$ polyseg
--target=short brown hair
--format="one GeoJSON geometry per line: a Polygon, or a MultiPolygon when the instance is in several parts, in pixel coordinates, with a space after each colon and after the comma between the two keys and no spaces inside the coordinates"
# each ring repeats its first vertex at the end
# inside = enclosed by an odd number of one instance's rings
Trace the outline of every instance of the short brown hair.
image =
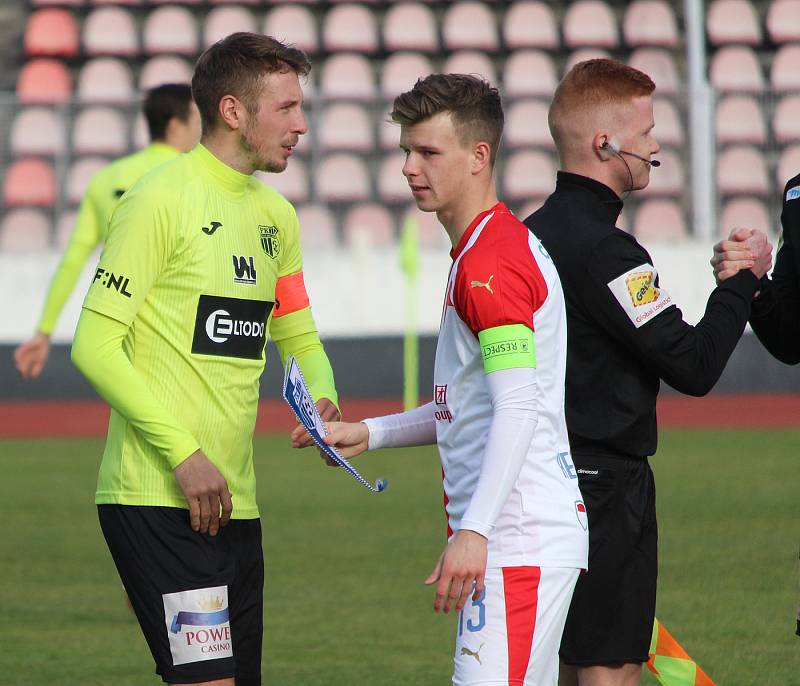
{"type": "Polygon", "coordinates": [[[567,119],[567,114],[577,109],[587,111],[599,106],[629,103],[634,98],[651,95],[655,89],[655,84],[648,75],[634,68],[612,59],[600,58],[577,63],[564,77],[557,87],[549,110],[548,121],[551,133],[558,146],[565,133],[560,123],[567,119]]]}
{"type": "Polygon", "coordinates": [[[486,141],[490,147],[490,162],[494,164],[504,125],[504,115],[499,91],[484,80],[476,76],[461,74],[432,74],[417,81],[413,88],[395,98],[390,116],[393,121],[402,125],[413,125],[443,112],[450,112],[456,133],[462,143],[478,141],[486,141]]]}
{"type": "Polygon", "coordinates": [[[311,66],[306,54],[300,49],[287,45],[269,36],[246,32],[236,32],[208,47],[198,59],[192,79],[192,93],[200,113],[204,132],[213,127],[217,121],[219,102],[226,95],[232,95],[241,100],[249,112],[254,113],[257,108],[257,100],[260,94],[260,78],[266,74],[293,71],[300,76],[305,76],[309,73],[311,66]]]}

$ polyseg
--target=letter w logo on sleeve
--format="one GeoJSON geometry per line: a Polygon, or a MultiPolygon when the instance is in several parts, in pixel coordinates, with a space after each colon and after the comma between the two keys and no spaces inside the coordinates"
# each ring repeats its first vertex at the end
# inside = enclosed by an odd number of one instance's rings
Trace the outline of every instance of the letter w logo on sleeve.
{"type": "Polygon", "coordinates": [[[636,328],[638,328],[673,304],[669,295],[657,286],[658,272],[651,264],[643,264],[632,269],[609,282],[607,286],[630,319],[636,328]]]}

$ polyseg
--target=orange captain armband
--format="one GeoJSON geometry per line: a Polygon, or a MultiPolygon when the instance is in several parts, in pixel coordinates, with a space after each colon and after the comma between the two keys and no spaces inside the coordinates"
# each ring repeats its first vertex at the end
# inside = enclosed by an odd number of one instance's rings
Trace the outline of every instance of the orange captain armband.
{"type": "Polygon", "coordinates": [[[306,290],[302,271],[278,278],[276,285],[276,302],[273,317],[277,318],[303,309],[309,307],[310,303],[306,290]]]}

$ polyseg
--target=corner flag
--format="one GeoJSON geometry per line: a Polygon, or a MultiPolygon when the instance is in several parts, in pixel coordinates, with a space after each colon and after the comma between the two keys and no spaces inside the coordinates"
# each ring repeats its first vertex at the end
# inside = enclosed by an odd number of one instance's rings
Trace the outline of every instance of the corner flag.
{"type": "Polygon", "coordinates": [[[662,686],[715,686],[715,684],[691,658],[659,621],[655,618],[649,653],[649,659],[646,664],[662,686]]]}

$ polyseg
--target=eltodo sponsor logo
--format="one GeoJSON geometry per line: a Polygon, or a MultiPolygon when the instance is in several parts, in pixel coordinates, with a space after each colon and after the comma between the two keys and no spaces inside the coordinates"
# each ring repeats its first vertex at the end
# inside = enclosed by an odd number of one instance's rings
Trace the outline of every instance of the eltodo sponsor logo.
{"type": "Polygon", "coordinates": [[[265,322],[247,321],[232,318],[229,312],[221,309],[213,312],[209,315],[206,321],[206,332],[210,340],[216,343],[223,343],[227,341],[232,337],[260,337],[264,335],[265,331],[265,322]]]}
{"type": "Polygon", "coordinates": [[[169,643],[174,665],[233,656],[229,616],[227,585],[162,595],[169,643]]]}
{"type": "Polygon", "coordinates": [[[249,359],[261,359],[266,339],[266,324],[274,303],[268,301],[250,300],[207,295],[199,296],[192,347],[192,353],[249,359]]]}

